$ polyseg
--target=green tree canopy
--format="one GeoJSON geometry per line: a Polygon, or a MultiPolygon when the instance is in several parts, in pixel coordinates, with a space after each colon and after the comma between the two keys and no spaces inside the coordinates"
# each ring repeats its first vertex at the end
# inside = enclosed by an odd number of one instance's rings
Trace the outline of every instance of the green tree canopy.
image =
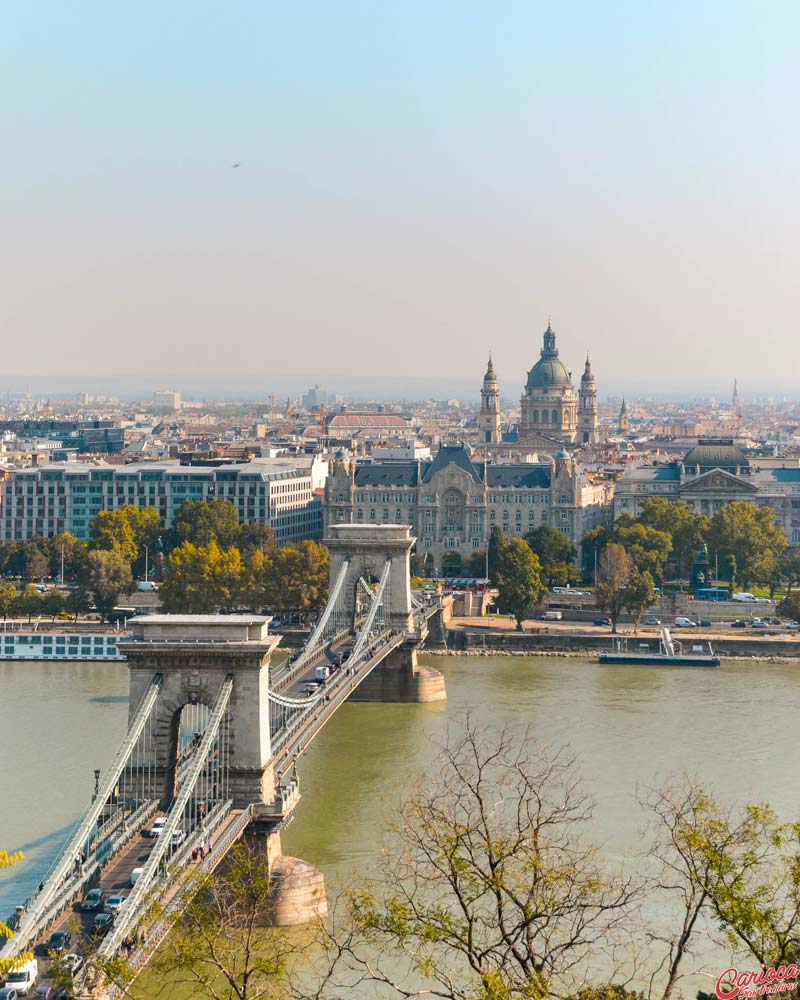
{"type": "Polygon", "coordinates": [[[28,584],[18,599],[16,607],[17,611],[20,615],[27,615],[29,622],[32,617],[41,615],[43,611],[43,599],[41,595],[34,585],[28,584]]]}
{"type": "Polygon", "coordinates": [[[539,559],[542,576],[549,587],[564,585],[575,576],[574,560],[577,554],[575,549],[565,534],[548,525],[541,525],[526,534],[525,539],[533,552],[539,559]]]}
{"type": "Polygon", "coordinates": [[[307,539],[296,546],[288,545],[281,548],[274,559],[275,587],[275,598],[273,608],[283,610],[300,610],[306,612],[319,611],[324,607],[328,597],[329,581],[329,554],[323,545],[307,539]]]}
{"type": "Polygon", "coordinates": [[[494,525],[491,530],[488,546],[488,569],[490,582],[493,587],[497,587],[497,574],[502,552],[506,544],[506,538],[500,526],[494,525]]]}
{"type": "Polygon", "coordinates": [[[539,559],[523,539],[515,538],[507,542],[501,549],[497,571],[497,583],[501,607],[515,616],[517,630],[522,630],[522,624],[529,609],[539,603],[547,590],[541,579],[539,559]]]}
{"type": "Polygon", "coordinates": [[[213,541],[222,549],[227,549],[239,542],[239,520],[237,508],[229,499],[218,499],[210,501],[184,501],[175,514],[173,531],[177,544],[187,541],[198,547],[206,547],[213,541]]]}
{"type": "Polygon", "coordinates": [[[672,545],[672,557],[675,563],[676,575],[679,579],[687,577],[695,554],[708,536],[710,523],[707,516],[694,513],[685,501],[668,499],[661,497],[645,497],[639,503],[639,519],[643,525],[669,535],[672,545]]]}
{"type": "Polygon", "coordinates": [[[187,540],[171,552],[167,560],[166,574],[159,591],[162,606],[166,612],[197,614],[218,612],[222,608],[236,607],[241,599],[247,583],[240,552],[233,546],[223,550],[213,539],[207,546],[197,546],[187,540]]]}
{"type": "Polygon", "coordinates": [[[716,555],[720,565],[726,565],[732,556],[735,561],[737,582],[747,588],[755,581],[768,583],[774,572],[774,564],[787,547],[787,539],[781,526],[774,523],[774,514],[768,506],[758,507],[747,502],[734,501],[723,506],[711,519],[708,541],[711,549],[716,555]]]}
{"type": "Polygon", "coordinates": [[[800,621],[800,592],[794,591],[786,595],[778,604],[776,608],[778,614],[786,618],[796,621],[800,621]]]}
{"type": "Polygon", "coordinates": [[[17,604],[18,596],[16,588],[12,583],[0,582],[0,613],[5,619],[12,615],[17,604]]]}
{"type": "Polygon", "coordinates": [[[103,617],[109,615],[117,605],[121,594],[129,592],[132,582],[130,563],[119,550],[96,550],[89,553],[87,564],[85,586],[93,594],[95,605],[103,617]]]}

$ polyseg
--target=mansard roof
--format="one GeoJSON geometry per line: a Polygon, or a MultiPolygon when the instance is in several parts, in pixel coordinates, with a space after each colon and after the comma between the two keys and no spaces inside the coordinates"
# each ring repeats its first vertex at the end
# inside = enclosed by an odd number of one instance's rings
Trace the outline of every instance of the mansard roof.
{"type": "Polygon", "coordinates": [[[453,464],[466,473],[477,483],[482,482],[482,478],[464,446],[460,445],[452,446],[442,445],[431,463],[424,472],[422,479],[423,483],[429,483],[433,475],[446,469],[449,465],[453,464]]]}
{"type": "Polygon", "coordinates": [[[488,487],[543,488],[549,488],[551,484],[551,465],[518,464],[501,464],[488,466],[488,487]]]}
{"type": "Polygon", "coordinates": [[[360,464],[356,467],[355,482],[356,487],[369,486],[416,486],[419,482],[419,462],[379,462],[360,464]]]}
{"type": "Polygon", "coordinates": [[[692,447],[684,456],[683,463],[687,470],[699,467],[702,472],[717,468],[732,471],[737,469],[744,471],[749,469],[750,463],[745,453],[730,440],[723,440],[701,439],[696,446],[692,447]]]}

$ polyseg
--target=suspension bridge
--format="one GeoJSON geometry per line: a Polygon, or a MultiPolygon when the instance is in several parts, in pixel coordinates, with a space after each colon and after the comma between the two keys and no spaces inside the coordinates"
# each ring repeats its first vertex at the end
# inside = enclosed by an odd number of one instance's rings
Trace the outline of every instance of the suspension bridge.
{"type": "MultiPolygon", "coordinates": [[[[252,615],[208,616],[152,615],[132,620],[130,637],[118,644],[127,657],[130,677],[129,727],[63,848],[34,895],[18,910],[15,933],[0,950],[3,959],[42,947],[47,935],[74,919],[74,909],[92,887],[125,897],[109,927],[95,927],[93,911],[83,917],[85,934],[96,936],[98,956],[108,959],[123,952],[136,970],[145,964],[175,919],[183,876],[194,868],[213,871],[234,843],[246,833],[262,837],[271,864],[280,861],[280,832],[299,800],[296,760],[346,699],[434,701],[446,697],[440,673],[416,663],[416,654],[442,610],[442,600],[411,597],[408,556],[415,540],[407,526],[332,525],[326,542],[331,558],[329,599],[304,646],[273,669],[270,660],[281,639],[268,631],[268,619],[252,615]],[[152,900],[161,902],[158,921],[142,921],[152,900]]],[[[278,906],[285,923],[302,922],[325,909],[324,886],[320,874],[318,893],[278,906]]]]}

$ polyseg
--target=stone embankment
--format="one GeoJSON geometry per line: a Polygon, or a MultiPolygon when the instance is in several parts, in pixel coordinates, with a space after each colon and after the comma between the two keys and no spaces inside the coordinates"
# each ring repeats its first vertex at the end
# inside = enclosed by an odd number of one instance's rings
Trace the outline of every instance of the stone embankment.
{"type": "MultiPolygon", "coordinates": [[[[588,655],[596,655],[611,648],[611,637],[609,631],[594,635],[561,631],[518,632],[513,630],[481,627],[449,629],[447,635],[447,651],[425,650],[426,655],[510,655],[584,658],[588,655]]],[[[777,662],[800,661],[800,640],[792,638],[738,637],[678,632],[675,636],[688,652],[693,644],[706,644],[710,638],[715,653],[726,659],[759,660],[777,662]]],[[[626,634],[629,650],[658,652],[659,638],[655,633],[642,633],[638,635],[626,634]]]]}

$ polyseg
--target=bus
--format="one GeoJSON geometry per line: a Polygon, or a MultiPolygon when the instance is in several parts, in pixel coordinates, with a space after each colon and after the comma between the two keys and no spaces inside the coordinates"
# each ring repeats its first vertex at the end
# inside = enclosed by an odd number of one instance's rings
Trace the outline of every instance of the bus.
{"type": "Polygon", "coordinates": [[[725,601],[729,599],[727,588],[713,587],[706,587],[704,588],[697,588],[695,596],[695,600],[702,601],[725,601]]]}

